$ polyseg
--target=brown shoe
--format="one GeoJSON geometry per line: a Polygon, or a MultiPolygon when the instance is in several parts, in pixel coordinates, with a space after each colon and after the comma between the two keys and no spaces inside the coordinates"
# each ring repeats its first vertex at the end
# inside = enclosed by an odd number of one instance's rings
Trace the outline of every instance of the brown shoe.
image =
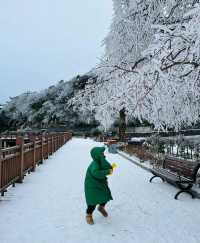
{"type": "Polygon", "coordinates": [[[98,211],[105,217],[108,217],[108,213],[106,211],[104,207],[99,205],[98,207],[98,211]]]}
{"type": "Polygon", "coordinates": [[[93,219],[92,214],[87,214],[86,217],[86,222],[91,225],[95,224],[94,223],[93,219]]]}

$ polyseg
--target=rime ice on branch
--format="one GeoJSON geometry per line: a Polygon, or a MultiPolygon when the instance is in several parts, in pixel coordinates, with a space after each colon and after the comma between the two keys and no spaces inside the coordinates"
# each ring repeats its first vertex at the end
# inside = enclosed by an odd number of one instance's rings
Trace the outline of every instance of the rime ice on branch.
{"type": "Polygon", "coordinates": [[[199,83],[200,28],[199,30],[200,12],[200,8],[199,1],[189,0],[182,1],[178,0],[145,0],[141,1],[133,0],[113,0],[113,5],[114,13],[110,31],[104,41],[105,49],[105,53],[100,63],[94,71],[98,77],[96,83],[88,82],[85,90],[80,92],[73,102],[79,104],[81,112],[95,112],[97,118],[102,124],[104,128],[108,128],[118,116],[121,109],[125,108],[129,120],[136,116],[140,119],[145,119],[154,124],[156,128],[161,129],[168,127],[173,127],[178,128],[184,124],[190,125],[196,122],[199,118],[199,100],[200,96],[199,83]]]}

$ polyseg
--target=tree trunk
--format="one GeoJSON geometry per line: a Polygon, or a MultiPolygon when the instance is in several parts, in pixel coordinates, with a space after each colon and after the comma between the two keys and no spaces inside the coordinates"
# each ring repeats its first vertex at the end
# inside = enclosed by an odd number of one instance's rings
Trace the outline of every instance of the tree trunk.
{"type": "Polygon", "coordinates": [[[121,141],[125,141],[125,137],[126,125],[126,117],[125,108],[124,107],[121,111],[120,109],[119,116],[120,114],[119,127],[119,140],[121,141]]]}

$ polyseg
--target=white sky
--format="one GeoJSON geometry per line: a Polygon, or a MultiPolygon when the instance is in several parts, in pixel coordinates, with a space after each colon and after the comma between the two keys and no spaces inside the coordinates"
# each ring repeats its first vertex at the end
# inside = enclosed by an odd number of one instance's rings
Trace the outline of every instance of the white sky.
{"type": "Polygon", "coordinates": [[[98,58],[103,53],[102,42],[108,31],[112,16],[112,0],[86,0],[82,1],[50,0],[0,0],[0,103],[7,101],[10,96],[14,96],[29,90],[31,91],[44,89],[62,79],[67,80],[78,74],[83,74],[91,69],[98,62],[98,58]]]}

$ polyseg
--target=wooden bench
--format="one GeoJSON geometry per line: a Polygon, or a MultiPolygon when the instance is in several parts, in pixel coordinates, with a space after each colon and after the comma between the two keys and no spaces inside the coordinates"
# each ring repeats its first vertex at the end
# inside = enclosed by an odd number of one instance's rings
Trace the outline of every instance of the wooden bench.
{"type": "Polygon", "coordinates": [[[174,198],[177,199],[180,194],[185,192],[186,193],[190,194],[194,199],[196,197],[195,196],[191,189],[192,189],[194,183],[196,183],[197,175],[200,167],[200,163],[194,162],[189,161],[182,159],[166,156],[162,164],[159,168],[154,168],[150,170],[153,175],[150,180],[151,183],[153,179],[157,177],[161,178],[162,180],[174,185],[180,189],[176,194],[174,198]]]}

